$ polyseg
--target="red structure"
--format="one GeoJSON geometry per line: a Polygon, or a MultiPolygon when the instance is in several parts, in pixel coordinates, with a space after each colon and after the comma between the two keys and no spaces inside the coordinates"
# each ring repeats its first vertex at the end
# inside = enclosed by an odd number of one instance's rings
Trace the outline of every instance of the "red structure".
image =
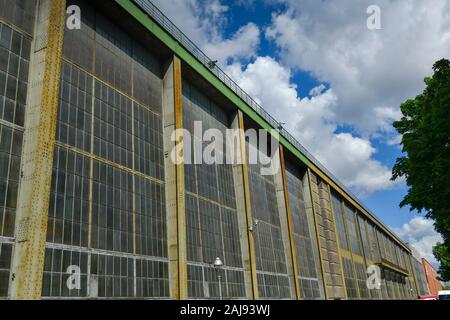
{"type": "Polygon", "coordinates": [[[422,258],[422,263],[424,270],[429,289],[430,293],[430,295],[438,295],[438,292],[442,290],[442,285],[440,281],[438,279],[439,276],[437,272],[428,261],[424,258],[422,258]]]}

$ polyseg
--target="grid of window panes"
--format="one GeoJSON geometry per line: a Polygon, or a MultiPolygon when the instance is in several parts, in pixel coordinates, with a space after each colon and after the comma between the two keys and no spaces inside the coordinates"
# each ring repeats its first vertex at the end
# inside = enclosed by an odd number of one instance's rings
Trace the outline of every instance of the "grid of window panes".
{"type": "Polygon", "coordinates": [[[188,282],[189,298],[192,299],[217,298],[232,299],[243,297],[243,290],[245,293],[245,288],[243,287],[244,275],[242,271],[238,269],[220,268],[216,268],[210,265],[200,265],[188,264],[188,282]]]}
{"type": "MultiPolygon", "coordinates": [[[[257,268],[259,293],[261,298],[291,298],[291,294],[287,272],[287,266],[285,249],[283,243],[280,219],[277,202],[274,175],[261,175],[261,165],[259,160],[258,163],[249,165],[249,184],[251,204],[253,219],[260,221],[253,231],[255,242],[256,268],[257,268]]],[[[257,153],[262,157],[266,156],[250,142],[247,142],[247,153],[253,152],[257,153]]]]}
{"type": "Polygon", "coordinates": [[[0,119],[14,124],[23,127],[24,123],[25,108],[27,95],[27,90],[29,66],[29,62],[31,49],[31,38],[17,29],[5,24],[0,21],[0,119]]]}
{"type": "Polygon", "coordinates": [[[367,279],[366,269],[364,265],[359,263],[355,263],[355,269],[358,286],[361,300],[362,299],[370,299],[371,297],[366,283],[367,279]]]}
{"type": "Polygon", "coordinates": [[[414,258],[412,258],[414,267],[415,269],[416,278],[418,286],[419,291],[419,295],[428,295],[429,293],[428,287],[424,271],[421,262],[414,258]]]}
{"type": "Polygon", "coordinates": [[[0,0],[0,129],[0,298],[8,296],[9,279],[13,247],[16,210],[23,138],[23,132],[28,85],[28,81],[35,8],[35,1],[29,0],[0,0]]]}
{"type": "Polygon", "coordinates": [[[46,259],[52,261],[67,256],[84,271],[80,290],[68,290],[64,281],[68,274],[67,265],[56,260],[56,265],[48,264],[45,272],[42,297],[169,297],[166,220],[164,186],[164,168],[161,113],[162,105],[162,63],[114,23],[110,21],[86,1],[68,1],[68,5],[77,4],[82,8],[82,28],[78,30],[65,30],[61,82],[52,186],[46,259]]]}
{"type": "Polygon", "coordinates": [[[414,299],[418,297],[419,293],[418,293],[414,278],[414,272],[412,264],[413,263],[411,259],[413,259],[410,255],[406,254],[406,258],[407,268],[409,275],[409,276],[407,279],[407,280],[409,284],[409,297],[412,299],[414,299]]]}
{"type": "Polygon", "coordinates": [[[361,244],[357,228],[356,221],[355,213],[353,209],[349,205],[345,203],[344,206],[344,210],[346,219],[346,223],[349,241],[351,246],[352,253],[362,256],[362,253],[361,244]]]}
{"type": "Polygon", "coordinates": [[[62,73],[60,97],[56,139],[62,143],[67,144],[84,151],[88,152],[91,150],[92,132],[91,133],[92,111],[93,77],[69,63],[63,63],[62,68],[62,73]]]}
{"type": "Polygon", "coordinates": [[[292,219],[296,256],[302,299],[316,299],[323,298],[323,283],[321,280],[321,272],[318,257],[318,251],[317,242],[314,240],[316,236],[313,223],[312,211],[307,212],[304,200],[305,196],[303,188],[303,182],[297,169],[288,163],[286,163],[286,175],[287,189],[292,219]]]}
{"type": "Polygon", "coordinates": [[[89,158],[63,148],[56,147],[54,157],[54,162],[52,176],[52,180],[47,233],[47,242],[56,243],[79,247],[88,247],[89,218],[89,208],[90,186],[89,188],[90,163],[89,158]]]}
{"type": "Polygon", "coordinates": [[[222,268],[215,268],[210,265],[200,265],[188,264],[188,282],[189,298],[192,299],[217,298],[222,298],[226,299],[232,298],[241,297],[243,288],[244,276],[241,270],[235,269],[237,270],[222,268]]]}
{"type": "Polygon", "coordinates": [[[22,147],[23,131],[18,129],[14,129],[6,125],[0,124],[0,236],[7,237],[14,237],[14,229],[17,200],[18,188],[20,172],[20,163],[22,147]]]}
{"type": "Polygon", "coordinates": [[[345,250],[349,250],[349,248],[346,234],[345,219],[342,208],[340,197],[334,193],[332,193],[332,202],[335,219],[337,232],[338,233],[339,243],[340,248],[345,250]]]}
{"type": "Polygon", "coordinates": [[[386,252],[383,241],[383,234],[380,229],[376,228],[375,227],[377,242],[378,240],[378,246],[380,250],[380,257],[384,259],[386,259],[386,252]]]}
{"type": "Polygon", "coordinates": [[[342,258],[342,262],[344,277],[345,283],[346,285],[347,295],[349,299],[358,299],[357,284],[354,274],[353,266],[353,262],[349,259],[345,258],[342,258]]]}
{"type": "Polygon", "coordinates": [[[359,229],[359,233],[361,237],[361,241],[365,258],[371,260],[371,249],[367,231],[366,228],[366,219],[361,216],[358,214],[357,216],[359,229]]]}
{"type": "MultiPolygon", "coordinates": [[[[220,160],[211,164],[205,162],[200,153],[197,158],[202,163],[194,164],[185,163],[186,213],[187,241],[189,267],[188,276],[188,285],[189,297],[198,298],[216,298],[222,295],[223,297],[244,298],[245,294],[244,272],[242,259],[234,183],[232,165],[221,164],[220,160]],[[224,265],[221,271],[215,271],[210,267],[216,258],[220,258],[224,265]],[[222,292],[220,292],[217,277],[221,276],[222,292]]],[[[184,78],[183,85],[183,126],[190,134],[192,144],[191,149],[195,150],[195,145],[200,144],[204,148],[211,143],[203,142],[202,136],[206,130],[212,129],[217,130],[224,136],[229,123],[226,112],[200,92],[196,87],[184,78]],[[195,133],[194,122],[202,126],[201,131],[195,133]]],[[[219,140],[214,155],[224,158],[224,145],[219,140]]],[[[190,162],[194,162],[193,156],[190,162]]]]}
{"type": "Polygon", "coordinates": [[[395,272],[390,270],[384,269],[382,273],[384,279],[386,283],[387,290],[387,294],[389,299],[404,299],[407,297],[405,291],[403,287],[406,285],[406,281],[405,277],[395,272]]]}
{"type": "Polygon", "coordinates": [[[8,286],[10,275],[10,269],[13,247],[14,244],[0,241],[0,298],[7,297],[8,295],[8,286]]]}
{"type": "Polygon", "coordinates": [[[0,18],[8,23],[13,25],[21,30],[25,33],[30,35],[33,31],[34,25],[34,20],[36,1],[34,0],[0,0],[0,18]]]}
{"type": "Polygon", "coordinates": [[[86,297],[88,289],[86,285],[77,286],[79,284],[83,284],[87,283],[88,271],[88,253],[72,250],[65,250],[58,248],[51,248],[47,247],[45,253],[44,269],[43,292],[48,296],[61,297],[59,296],[72,297],[86,297]],[[79,279],[81,283],[77,283],[79,279]],[[69,283],[73,286],[68,286],[69,283]],[[74,267],[76,269],[70,269],[74,267]]]}
{"type": "Polygon", "coordinates": [[[371,257],[374,262],[379,262],[380,258],[380,251],[378,245],[376,232],[376,228],[372,223],[368,222],[367,224],[368,236],[370,244],[371,252],[371,257]]]}

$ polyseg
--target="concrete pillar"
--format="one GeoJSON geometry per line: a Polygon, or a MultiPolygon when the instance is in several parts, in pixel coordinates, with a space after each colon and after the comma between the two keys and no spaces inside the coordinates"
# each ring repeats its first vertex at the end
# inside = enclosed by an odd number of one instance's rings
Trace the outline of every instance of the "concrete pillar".
{"type": "MultiPolygon", "coordinates": [[[[339,243],[339,239],[335,239],[338,241],[336,242],[337,248],[337,254],[338,264],[334,266],[336,267],[341,276],[341,280],[343,285],[343,293],[346,299],[348,299],[345,280],[344,275],[341,259],[342,255],[341,256],[341,251],[339,243]]],[[[335,215],[332,203],[331,188],[329,185],[327,185],[330,205],[332,223],[334,226],[334,231],[336,235],[336,238],[338,238],[338,237],[338,233],[335,219],[335,215]]]]}
{"type": "Polygon", "coordinates": [[[172,134],[177,129],[182,129],[183,125],[182,114],[182,94],[181,63],[180,59],[174,56],[167,66],[163,81],[163,121],[165,176],[166,181],[165,186],[167,221],[169,270],[170,288],[170,294],[171,298],[184,300],[188,298],[187,277],[187,259],[185,209],[184,166],[179,160],[183,157],[183,136],[176,136],[176,142],[172,140],[172,134]],[[170,154],[177,148],[176,156],[177,160],[175,164],[170,154]]]}
{"type": "Polygon", "coordinates": [[[324,279],[323,275],[322,266],[321,254],[319,245],[318,240],[315,218],[312,202],[309,179],[308,171],[306,171],[303,177],[303,184],[304,196],[305,208],[308,218],[308,222],[310,230],[314,230],[314,236],[311,236],[312,246],[317,249],[317,254],[314,253],[316,265],[320,268],[319,272],[318,277],[321,283],[320,291],[322,296],[326,297],[324,279]]]}
{"type": "Polygon", "coordinates": [[[294,237],[291,211],[289,203],[285,168],[284,149],[282,145],[280,145],[280,152],[279,159],[280,163],[279,170],[275,177],[278,208],[280,213],[280,222],[282,230],[286,230],[288,232],[282,232],[283,243],[287,259],[286,263],[292,296],[299,300],[300,298],[300,290],[298,276],[297,263],[296,259],[294,237]]]}
{"type": "Polygon", "coordinates": [[[18,196],[18,203],[15,232],[16,236],[14,254],[12,263],[10,283],[10,295],[12,299],[39,299],[41,295],[50,194],[55,140],[62,57],[63,38],[65,22],[66,0],[42,0],[38,2],[33,43],[30,64],[30,84],[27,102],[23,152],[22,150],[21,179],[18,196]]]}
{"type": "Polygon", "coordinates": [[[308,170],[309,181],[311,194],[312,208],[314,214],[322,271],[325,288],[325,292],[327,299],[341,299],[345,297],[344,283],[342,280],[342,276],[339,272],[339,267],[340,261],[338,253],[338,248],[334,222],[331,212],[331,206],[328,188],[325,182],[320,181],[317,177],[308,170]]]}

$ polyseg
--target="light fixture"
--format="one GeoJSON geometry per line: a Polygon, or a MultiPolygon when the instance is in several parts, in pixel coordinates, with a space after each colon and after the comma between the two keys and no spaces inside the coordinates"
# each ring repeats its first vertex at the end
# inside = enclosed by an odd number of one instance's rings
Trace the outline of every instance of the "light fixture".
{"type": "Polygon", "coordinates": [[[219,257],[217,257],[214,262],[214,264],[213,262],[214,267],[218,268],[223,266],[224,265],[222,261],[219,257]]]}
{"type": "Polygon", "coordinates": [[[254,219],[253,225],[249,227],[249,231],[252,232],[253,232],[256,227],[258,226],[259,222],[259,220],[258,219],[254,219]]]}
{"type": "Polygon", "coordinates": [[[218,271],[217,278],[219,285],[219,297],[221,301],[222,299],[222,278],[220,270],[224,265],[223,261],[218,257],[217,257],[214,262],[213,264],[214,268],[220,269],[218,271]]]}

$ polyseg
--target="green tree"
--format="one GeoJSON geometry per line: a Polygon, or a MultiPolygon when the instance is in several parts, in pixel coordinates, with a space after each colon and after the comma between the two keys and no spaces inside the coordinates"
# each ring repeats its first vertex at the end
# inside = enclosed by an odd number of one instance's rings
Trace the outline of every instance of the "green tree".
{"type": "Polygon", "coordinates": [[[403,116],[401,120],[394,123],[394,127],[402,136],[403,151],[407,156],[399,157],[393,169],[393,180],[404,177],[409,188],[408,192],[400,205],[401,207],[409,205],[411,210],[416,210],[421,213],[425,213],[427,218],[434,220],[435,229],[443,236],[444,242],[435,247],[434,253],[441,266],[440,271],[442,278],[446,281],[450,280],[450,146],[450,61],[443,59],[433,65],[434,75],[425,79],[426,88],[422,94],[413,99],[404,102],[401,106],[403,116]]]}

